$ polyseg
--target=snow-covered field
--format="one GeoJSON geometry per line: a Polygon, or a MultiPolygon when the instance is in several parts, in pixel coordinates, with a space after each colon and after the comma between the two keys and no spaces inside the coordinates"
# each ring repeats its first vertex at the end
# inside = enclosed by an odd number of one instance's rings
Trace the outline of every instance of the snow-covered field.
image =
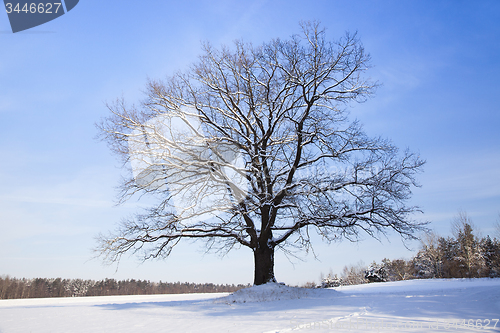
{"type": "Polygon", "coordinates": [[[233,294],[197,294],[68,298],[0,300],[0,333],[20,332],[24,333],[61,332],[258,332],[305,332],[309,331],[372,332],[467,332],[478,331],[493,332],[500,331],[500,279],[453,279],[449,280],[417,280],[381,283],[325,289],[309,289],[291,288],[277,284],[267,285],[241,290],[233,294]]]}

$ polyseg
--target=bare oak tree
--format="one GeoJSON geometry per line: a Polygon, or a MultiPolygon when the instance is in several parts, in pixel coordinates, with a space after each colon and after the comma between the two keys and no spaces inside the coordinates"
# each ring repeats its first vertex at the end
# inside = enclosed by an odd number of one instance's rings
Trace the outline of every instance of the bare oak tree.
{"type": "Polygon", "coordinates": [[[182,239],[205,239],[209,248],[227,252],[236,246],[245,246],[253,250],[255,265],[254,285],[275,281],[274,254],[276,249],[290,251],[311,248],[311,232],[317,232],[326,242],[346,238],[355,242],[363,232],[376,238],[391,229],[407,240],[424,227],[411,216],[419,209],[406,204],[416,183],[415,177],[424,163],[417,155],[408,151],[402,153],[386,139],[367,137],[358,121],[349,121],[345,105],[352,101],[365,102],[378,84],[362,77],[371,60],[355,35],[348,34],[336,41],[329,41],[318,24],[302,24],[302,33],[287,40],[276,39],[256,47],[237,40],[233,48],[217,49],[205,43],[199,61],[188,70],[161,81],[148,81],[146,99],[137,106],[127,106],[122,100],[108,107],[112,114],[98,125],[102,137],[130,168],[129,176],[123,181],[120,199],[125,200],[135,194],[153,194],[159,203],[143,213],[123,222],[114,234],[100,236],[97,250],[107,260],[115,262],[126,252],[141,252],[145,259],[166,257],[182,239]]]}

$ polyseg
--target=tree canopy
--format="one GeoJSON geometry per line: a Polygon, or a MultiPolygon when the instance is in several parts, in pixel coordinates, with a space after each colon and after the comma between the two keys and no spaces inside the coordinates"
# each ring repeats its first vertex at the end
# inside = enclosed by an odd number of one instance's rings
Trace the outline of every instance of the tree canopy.
{"type": "Polygon", "coordinates": [[[135,194],[153,194],[159,203],[132,218],[124,221],[114,234],[101,235],[98,250],[107,260],[116,261],[126,252],[138,251],[147,259],[168,256],[174,246],[184,239],[206,239],[208,247],[225,252],[236,246],[244,246],[253,250],[255,261],[255,285],[274,281],[274,250],[307,249],[311,246],[311,232],[317,232],[328,242],[346,238],[355,242],[363,232],[374,237],[392,230],[408,239],[424,226],[412,218],[418,207],[406,205],[413,187],[418,186],[415,177],[425,163],[418,155],[407,150],[400,152],[388,139],[367,137],[358,121],[349,121],[346,106],[349,102],[364,102],[374,91],[378,84],[363,75],[370,66],[370,58],[355,34],[347,33],[338,40],[327,40],[325,31],[317,23],[304,23],[300,34],[285,40],[275,39],[257,46],[236,40],[233,47],[216,48],[206,42],[199,60],[186,71],[177,73],[164,80],[149,80],[145,99],[137,106],[128,106],[122,99],[109,106],[111,114],[98,125],[101,136],[123,160],[130,171],[121,188],[120,200],[125,200],[135,194]]]}

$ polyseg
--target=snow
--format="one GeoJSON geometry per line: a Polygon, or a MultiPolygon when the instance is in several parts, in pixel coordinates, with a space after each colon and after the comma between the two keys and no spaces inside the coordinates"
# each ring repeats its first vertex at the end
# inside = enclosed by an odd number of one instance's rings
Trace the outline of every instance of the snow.
{"type": "Polygon", "coordinates": [[[216,303],[224,303],[228,304],[235,303],[260,302],[264,302],[297,299],[311,297],[315,296],[318,297],[329,295],[329,296],[336,292],[332,290],[328,291],[316,289],[309,289],[305,288],[291,287],[277,283],[269,283],[259,286],[255,286],[237,291],[225,297],[220,298],[214,301],[216,303]]]}
{"type": "Polygon", "coordinates": [[[188,332],[305,332],[314,331],[365,332],[471,332],[475,331],[498,332],[500,325],[493,320],[500,318],[500,279],[434,279],[376,283],[327,289],[304,289],[275,284],[256,286],[233,293],[130,296],[0,300],[0,333],[24,332],[188,332]]]}

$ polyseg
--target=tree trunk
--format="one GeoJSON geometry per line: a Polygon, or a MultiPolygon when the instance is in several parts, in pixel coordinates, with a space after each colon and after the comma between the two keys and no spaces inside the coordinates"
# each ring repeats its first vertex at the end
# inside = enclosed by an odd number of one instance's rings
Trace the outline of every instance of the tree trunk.
{"type": "Polygon", "coordinates": [[[264,284],[270,282],[276,282],[274,274],[274,249],[271,245],[266,242],[265,244],[259,243],[256,249],[254,249],[255,274],[254,277],[254,285],[259,285],[264,284]]]}

